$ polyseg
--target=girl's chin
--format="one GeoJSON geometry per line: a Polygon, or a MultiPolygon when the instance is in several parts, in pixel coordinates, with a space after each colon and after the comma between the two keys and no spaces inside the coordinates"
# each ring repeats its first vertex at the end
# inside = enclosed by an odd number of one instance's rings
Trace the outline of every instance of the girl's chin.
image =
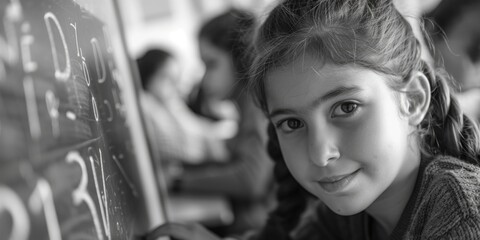
{"type": "Polygon", "coordinates": [[[362,201],[356,198],[351,198],[347,199],[331,199],[324,201],[328,208],[332,210],[334,212],[339,215],[346,216],[354,215],[366,210],[370,205],[372,203],[362,201]]]}
{"type": "Polygon", "coordinates": [[[339,207],[335,207],[333,208],[329,207],[332,211],[339,215],[344,216],[349,216],[357,214],[366,209],[364,208],[353,208],[350,206],[348,207],[343,208],[339,207]]]}

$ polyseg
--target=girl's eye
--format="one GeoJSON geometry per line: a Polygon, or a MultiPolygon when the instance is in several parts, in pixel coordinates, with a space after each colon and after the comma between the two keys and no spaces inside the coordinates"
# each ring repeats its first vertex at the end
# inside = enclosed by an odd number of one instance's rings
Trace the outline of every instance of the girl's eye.
{"type": "Polygon", "coordinates": [[[332,115],[334,117],[342,117],[347,116],[354,113],[357,109],[358,108],[358,104],[353,102],[345,102],[335,107],[335,108],[332,115]]]}
{"type": "Polygon", "coordinates": [[[290,119],[286,121],[287,126],[292,129],[296,129],[302,127],[302,123],[298,120],[294,119],[290,119]]]}
{"type": "Polygon", "coordinates": [[[284,132],[288,133],[303,127],[304,126],[302,122],[300,120],[291,118],[292,119],[288,119],[280,121],[276,124],[277,128],[281,129],[284,132]]]}

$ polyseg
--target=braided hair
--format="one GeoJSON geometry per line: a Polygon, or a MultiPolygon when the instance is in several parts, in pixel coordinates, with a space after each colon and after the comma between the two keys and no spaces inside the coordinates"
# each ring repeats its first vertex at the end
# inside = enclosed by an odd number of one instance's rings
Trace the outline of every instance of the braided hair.
{"type": "Polygon", "coordinates": [[[431,103],[427,114],[421,123],[418,128],[419,135],[423,141],[420,142],[422,145],[421,149],[425,155],[429,156],[440,155],[449,155],[473,164],[479,165],[480,149],[479,133],[477,123],[465,115],[464,115],[457,100],[453,95],[449,85],[448,76],[445,71],[438,70],[434,73],[430,67],[422,61],[423,66],[422,71],[426,75],[431,87],[431,103]]]}
{"type": "MultiPolygon", "coordinates": [[[[474,121],[465,116],[453,94],[450,85],[451,81],[441,68],[434,68],[421,59],[421,47],[409,24],[396,8],[391,0],[285,0],[275,7],[257,30],[254,43],[256,54],[250,70],[250,88],[257,102],[264,112],[268,112],[265,91],[265,80],[268,74],[275,69],[289,64],[306,54],[323,61],[337,65],[353,65],[375,71],[387,77],[389,86],[394,90],[400,91],[416,72],[423,72],[428,80],[431,88],[431,101],[427,114],[417,128],[417,135],[422,153],[426,156],[449,155],[477,165],[480,153],[480,139],[478,129],[474,121]]],[[[270,125],[269,134],[270,138],[269,151],[275,162],[275,178],[281,187],[277,196],[279,203],[277,208],[272,213],[265,227],[259,236],[259,239],[289,239],[289,235],[305,206],[305,195],[297,194],[299,186],[288,172],[279,148],[274,129],[270,125]]]]}

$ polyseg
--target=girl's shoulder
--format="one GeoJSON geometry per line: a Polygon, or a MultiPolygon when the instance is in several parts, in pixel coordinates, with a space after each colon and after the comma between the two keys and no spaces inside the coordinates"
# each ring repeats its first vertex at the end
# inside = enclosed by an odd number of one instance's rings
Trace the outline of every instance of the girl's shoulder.
{"type": "Polygon", "coordinates": [[[472,211],[477,215],[480,211],[480,167],[466,162],[450,156],[437,156],[430,161],[427,165],[422,176],[423,190],[424,194],[434,195],[431,197],[442,197],[438,195],[445,195],[445,197],[452,197],[448,202],[452,201],[462,206],[462,210],[467,212],[472,211]]]}
{"type": "Polygon", "coordinates": [[[450,156],[437,156],[428,162],[423,173],[422,180],[423,183],[429,183],[428,186],[434,189],[447,191],[452,191],[458,194],[471,195],[480,194],[480,166],[472,164],[450,156]]]}
{"type": "Polygon", "coordinates": [[[455,170],[461,170],[459,169],[467,170],[467,172],[475,172],[479,170],[480,169],[480,165],[476,165],[451,156],[445,155],[438,155],[428,160],[426,160],[426,170],[430,168],[430,171],[449,171],[453,170],[455,173],[455,170]]]}
{"type": "Polygon", "coordinates": [[[449,156],[438,156],[429,160],[421,176],[421,183],[413,213],[411,225],[411,230],[417,234],[430,236],[445,237],[452,233],[460,230],[467,226],[480,230],[480,167],[449,156]],[[422,226],[420,230],[418,226],[422,226]]]}

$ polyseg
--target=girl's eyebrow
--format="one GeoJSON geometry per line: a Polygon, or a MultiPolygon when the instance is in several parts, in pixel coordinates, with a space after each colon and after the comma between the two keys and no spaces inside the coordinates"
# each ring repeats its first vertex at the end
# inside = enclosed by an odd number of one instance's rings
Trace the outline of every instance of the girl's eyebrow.
{"type": "Polygon", "coordinates": [[[341,95],[354,94],[359,92],[363,89],[357,86],[351,86],[349,87],[345,86],[341,86],[339,87],[334,89],[326,93],[313,101],[310,105],[310,107],[315,107],[328,100],[336,97],[341,95]]]}
{"type": "MultiPolygon", "coordinates": [[[[313,108],[319,105],[328,100],[342,95],[353,94],[360,92],[362,88],[355,86],[348,87],[346,86],[340,86],[328,92],[312,101],[312,102],[309,106],[309,108],[313,108]]],[[[284,114],[296,112],[294,110],[285,108],[277,108],[279,109],[275,109],[269,113],[269,118],[273,118],[274,116],[284,114]]]]}

